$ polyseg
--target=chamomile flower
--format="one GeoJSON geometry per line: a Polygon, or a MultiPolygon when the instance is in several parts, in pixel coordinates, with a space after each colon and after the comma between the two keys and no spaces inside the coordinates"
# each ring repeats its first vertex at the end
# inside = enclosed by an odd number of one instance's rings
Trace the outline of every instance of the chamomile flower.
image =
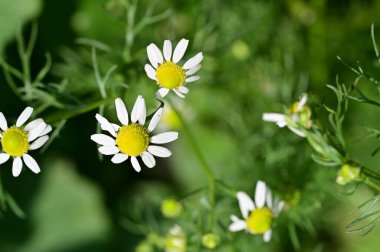
{"type": "Polygon", "coordinates": [[[278,198],[273,199],[273,197],[270,188],[262,181],[258,181],[256,185],[255,196],[254,202],[245,192],[238,192],[237,197],[242,216],[245,219],[241,220],[236,215],[231,215],[232,224],[228,227],[231,232],[235,232],[244,230],[252,234],[257,235],[263,235],[264,242],[269,242],[271,238],[272,228],[271,230],[273,219],[278,216],[284,206],[284,202],[279,200],[278,198]]]}
{"type": "Polygon", "coordinates": [[[162,112],[162,108],[158,109],[153,116],[147,128],[145,125],[146,119],[146,107],[144,98],[138,95],[131,113],[130,119],[124,102],[119,97],[115,101],[117,116],[121,124],[121,126],[111,123],[105,118],[97,113],[96,118],[99,123],[100,123],[101,129],[108,132],[111,136],[104,134],[95,134],[91,136],[91,139],[102,146],[98,149],[101,154],[106,155],[113,155],[111,161],[116,164],[124,162],[130,157],[131,162],[133,167],[137,172],[141,172],[141,167],[137,158],[140,157],[145,165],[149,168],[155,167],[156,161],[154,157],[168,157],[172,155],[171,151],[164,147],[156,145],[154,144],[163,144],[171,142],[178,138],[178,133],[173,131],[159,134],[151,136],[152,131],[154,130],[160,119],[162,112]]]}
{"type": "Polygon", "coordinates": [[[293,103],[289,110],[289,114],[271,113],[264,113],[262,117],[264,121],[270,122],[274,122],[281,128],[286,126],[292,131],[296,134],[302,137],[305,137],[305,133],[301,129],[297,128],[297,124],[298,124],[306,128],[311,128],[311,119],[310,121],[311,114],[310,107],[306,106],[307,98],[307,94],[302,94],[299,101],[293,103]]]}
{"type": "Polygon", "coordinates": [[[151,79],[156,81],[160,88],[157,92],[156,95],[160,97],[164,97],[168,94],[169,90],[173,90],[179,97],[184,98],[184,95],[188,93],[189,89],[185,85],[188,83],[196,81],[200,79],[199,75],[194,75],[201,67],[201,62],[203,59],[203,54],[200,52],[188,60],[182,66],[177,63],[182,59],[188,46],[189,40],[181,39],[172,53],[172,44],[170,40],[165,40],[163,46],[163,54],[161,51],[155,44],[151,43],[147,48],[147,54],[151,65],[146,64],[144,68],[148,77],[151,79]]]}
{"type": "Polygon", "coordinates": [[[17,120],[15,125],[9,127],[6,119],[0,111],[0,135],[2,150],[0,154],[0,164],[3,164],[11,158],[13,159],[12,172],[13,176],[16,177],[22,172],[23,162],[29,169],[36,174],[40,172],[40,167],[33,157],[27,153],[31,150],[35,150],[43,146],[50,137],[46,135],[52,130],[52,127],[44,122],[41,118],[33,120],[24,126],[25,122],[29,119],[34,109],[28,106],[20,115],[17,120]]]}

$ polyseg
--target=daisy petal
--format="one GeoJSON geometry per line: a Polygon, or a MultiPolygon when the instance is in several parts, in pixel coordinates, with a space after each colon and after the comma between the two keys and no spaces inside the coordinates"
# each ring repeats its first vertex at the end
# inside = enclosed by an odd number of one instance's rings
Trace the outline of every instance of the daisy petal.
{"type": "Polygon", "coordinates": [[[186,83],[188,83],[196,81],[200,79],[200,76],[196,75],[194,76],[193,76],[186,78],[186,83]]]}
{"type": "Polygon", "coordinates": [[[38,136],[43,136],[51,132],[52,130],[52,129],[51,125],[47,125],[40,135],[38,136]]]}
{"type": "Polygon", "coordinates": [[[253,200],[244,192],[240,191],[237,193],[237,197],[239,204],[239,205],[242,215],[245,219],[249,217],[248,216],[249,212],[256,208],[255,207],[253,200]]]}
{"type": "Polygon", "coordinates": [[[159,98],[163,98],[168,94],[169,90],[170,89],[165,88],[161,88],[156,92],[156,96],[159,98]]]}
{"type": "Polygon", "coordinates": [[[7,124],[6,118],[4,116],[2,112],[0,112],[0,129],[4,131],[8,129],[7,124]]]}
{"type": "Polygon", "coordinates": [[[111,160],[113,163],[118,164],[123,162],[127,160],[129,156],[125,154],[121,153],[116,153],[118,154],[115,154],[111,160]]]}
{"type": "Polygon", "coordinates": [[[23,160],[28,168],[33,172],[36,174],[37,174],[41,171],[39,166],[37,162],[36,162],[34,158],[27,154],[25,154],[22,156],[23,160]]]}
{"type": "Polygon", "coordinates": [[[155,68],[160,64],[164,63],[163,62],[163,58],[162,54],[160,50],[156,45],[152,43],[147,47],[148,57],[152,64],[155,68]],[[154,62],[155,64],[153,64],[154,62]],[[157,65],[155,65],[156,63],[157,65]]]}
{"type": "Polygon", "coordinates": [[[12,169],[12,173],[14,177],[18,177],[21,172],[22,168],[22,161],[20,157],[16,157],[13,162],[12,169]]]}
{"type": "Polygon", "coordinates": [[[300,130],[293,127],[289,127],[291,126],[287,127],[293,132],[299,136],[301,137],[305,137],[305,133],[300,130]]]}
{"type": "Polygon", "coordinates": [[[116,98],[118,99],[115,99],[115,103],[117,114],[117,116],[122,125],[128,125],[129,121],[128,117],[128,113],[124,103],[120,98],[116,98]]]}
{"type": "Polygon", "coordinates": [[[199,71],[202,65],[200,64],[199,64],[194,67],[190,69],[186,72],[186,75],[189,76],[199,71]]]}
{"type": "Polygon", "coordinates": [[[172,132],[167,132],[156,135],[152,137],[150,142],[156,144],[163,144],[171,142],[177,139],[178,137],[178,132],[170,131],[172,132]]]}
{"type": "Polygon", "coordinates": [[[149,124],[148,128],[148,132],[152,132],[155,128],[160,120],[163,110],[162,108],[159,108],[153,116],[149,124]]]}
{"type": "Polygon", "coordinates": [[[286,124],[285,115],[277,113],[264,113],[262,117],[263,121],[269,122],[273,122],[277,123],[279,127],[284,127],[286,124]]]}
{"type": "Polygon", "coordinates": [[[178,93],[179,92],[183,94],[188,94],[189,93],[189,89],[188,88],[184,86],[180,86],[178,89],[178,93]]]}
{"type": "Polygon", "coordinates": [[[21,126],[28,120],[31,115],[33,111],[33,108],[31,107],[27,107],[20,115],[17,120],[16,123],[16,127],[20,127],[21,126]]]}
{"type": "Polygon", "coordinates": [[[95,116],[97,120],[100,124],[102,130],[108,131],[112,136],[116,137],[116,133],[114,128],[107,119],[100,115],[101,114],[96,114],[96,116],[95,116]]]}
{"type": "Polygon", "coordinates": [[[285,202],[281,200],[281,202],[280,200],[277,204],[276,203],[274,207],[275,207],[274,211],[276,216],[281,212],[285,204],[285,202]]]}
{"type": "Polygon", "coordinates": [[[153,168],[156,164],[155,157],[154,159],[153,155],[146,151],[141,154],[141,157],[145,165],[149,168],[153,168]]]}
{"type": "Polygon", "coordinates": [[[49,137],[50,136],[43,136],[38,138],[36,139],[38,140],[36,140],[30,145],[29,150],[35,150],[41,147],[48,141],[49,137]]]}
{"type": "Polygon", "coordinates": [[[145,101],[143,97],[141,97],[141,101],[140,102],[141,104],[139,108],[138,118],[138,122],[139,121],[141,125],[144,125],[146,120],[146,106],[145,101]]]}
{"type": "Polygon", "coordinates": [[[151,64],[154,68],[157,68],[159,63],[158,62],[158,61],[151,47],[151,44],[147,46],[147,55],[149,60],[151,64]]]}
{"type": "Polygon", "coordinates": [[[163,49],[164,57],[166,61],[170,61],[172,53],[172,46],[171,41],[167,40],[164,41],[163,49]]]}
{"type": "Polygon", "coordinates": [[[47,126],[45,122],[41,122],[41,123],[28,133],[28,138],[29,142],[35,141],[34,140],[38,137],[39,137],[42,132],[43,132],[46,127],[47,126]]]}
{"type": "Polygon", "coordinates": [[[112,146],[116,144],[115,139],[114,139],[111,137],[104,134],[95,134],[91,135],[91,140],[92,140],[98,144],[106,146],[112,146]]]}
{"type": "Polygon", "coordinates": [[[0,164],[2,164],[9,160],[10,156],[10,155],[5,153],[1,153],[0,156],[0,164]]]}
{"type": "Polygon", "coordinates": [[[242,220],[238,220],[229,225],[229,231],[234,232],[242,231],[242,230],[246,229],[246,222],[242,220]]]}
{"type": "Polygon", "coordinates": [[[190,40],[182,39],[181,39],[177,45],[174,51],[172,61],[175,63],[179,62],[182,58],[187,48],[189,41],[190,40]]]}
{"type": "Polygon", "coordinates": [[[264,206],[266,197],[266,186],[265,182],[261,181],[258,181],[256,185],[255,196],[255,201],[256,205],[258,208],[262,208],[264,206]]]}
{"type": "Polygon", "coordinates": [[[172,90],[181,98],[185,98],[185,96],[177,90],[175,89],[172,90]]]}
{"type": "Polygon", "coordinates": [[[151,145],[147,147],[148,152],[149,152],[155,156],[164,158],[167,157],[171,156],[171,154],[172,154],[170,150],[164,147],[152,145],[151,145]]]}
{"type": "Polygon", "coordinates": [[[119,153],[119,149],[115,146],[102,146],[98,148],[99,152],[104,155],[113,155],[119,153]]]}
{"type": "Polygon", "coordinates": [[[153,80],[157,80],[156,73],[156,72],[152,66],[148,64],[145,64],[144,69],[148,77],[153,80]]]}
{"type": "Polygon", "coordinates": [[[120,129],[120,126],[116,124],[112,123],[111,124],[112,126],[116,132],[120,129]]]}
{"type": "Polygon", "coordinates": [[[132,165],[136,172],[140,172],[141,171],[141,167],[136,157],[135,156],[131,156],[131,161],[132,165]]]}
{"type": "Polygon", "coordinates": [[[139,95],[136,100],[132,110],[131,117],[132,123],[136,123],[139,118],[141,108],[142,104],[141,101],[142,97],[143,96],[139,95]]]}
{"type": "Polygon", "coordinates": [[[270,189],[270,188],[267,187],[266,198],[266,202],[267,206],[271,209],[273,208],[273,198],[272,193],[270,189]]]}
{"type": "Polygon", "coordinates": [[[33,120],[28,123],[25,127],[24,130],[28,132],[35,128],[37,126],[42,122],[43,122],[43,119],[39,118],[34,120],[33,120]]]}
{"type": "Polygon", "coordinates": [[[297,107],[297,111],[300,111],[306,103],[307,101],[307,94],[305,93],[301,95],[300,100],[297,107]]]}
{"type": "Polygon", "coordinates": [[[202,52],[201,52],[197,54],[193,57],[188,60],[183,66],[184,69],[187,70],[188,70],[196,66],[201,63],[202,59],[203,61],[203,56],[202,52]]]}
{"type": "Polygon", "coordinates": [[[265,232],[263,236],[263,240],[266,242],[269,242],[271,239],[272,231],[270,228],[269,230],[265,232]]]}

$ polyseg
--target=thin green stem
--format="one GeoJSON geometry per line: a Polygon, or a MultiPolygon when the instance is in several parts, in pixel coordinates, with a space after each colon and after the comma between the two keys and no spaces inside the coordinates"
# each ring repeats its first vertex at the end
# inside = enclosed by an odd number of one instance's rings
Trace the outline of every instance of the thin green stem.
{"type": "Polygon", "coordinates": [[[377,195],[380,191],[380,184],[371,179],[370,177],[366,176],[364,176],[366,177],[362,180],[364,184],[365,184],[369,187],[374,190],[377,195]]]}

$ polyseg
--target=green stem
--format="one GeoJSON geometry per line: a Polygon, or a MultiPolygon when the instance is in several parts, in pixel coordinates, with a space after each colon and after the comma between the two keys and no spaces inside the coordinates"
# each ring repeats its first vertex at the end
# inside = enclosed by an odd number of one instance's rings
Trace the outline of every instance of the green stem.
{"type": "Polygon", "coordinates": [[[374,190],[377,195],[380,191],[380,184],[376,182],[369,177],[367,176],[365,176],[363,180],[362,180],[364,184],[365,184],[369,187],[374,190]]]}
{"type": "Polygon", "coordinates": [[[182,125],[183,132],[186,134],[190,144],[200,164],[200,167],[208,179],[209,194],[210,208],[209,224],[209,229],[212,229],[215,219],[215,181],[216,183],[215,177],[199,147],[193,135],[192,134],[190,129],[186,122],[182,116],[172,103],[170,100],[166,100],[171,107],[179,119],[182,125]]]}

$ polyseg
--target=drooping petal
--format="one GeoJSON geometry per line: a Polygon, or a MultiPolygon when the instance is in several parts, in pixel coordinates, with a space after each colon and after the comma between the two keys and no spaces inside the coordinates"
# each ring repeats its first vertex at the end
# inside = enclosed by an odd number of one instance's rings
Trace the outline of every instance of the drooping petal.
{"type": "Polygon", "coordinates": [[[42,132],[43,132],[46,127],[47,126],[45,122],[41,122],[40,124],[33,129],[28,133],[28,138],[29,142],[35,141],[34,140],[38,137],[39,137],[42,132]]]}
{"type": "Polygon", "coordinates": [[[131,156],[131,163],[136,172],[140,172],[141,171],[141,167],[136,157],[135,156],[131,156]]]}
{"type": "Polygon", "coordinates": [[[31,150],[35,150],[41,147],[48,141],[49,137],[50,136],[43,136],[38,138],[30,145],[29,149],[31,150]]]}
{"type": "Polygon", "coordinates": [[[156,135],[152,137],[150,142],[156,144],[163,144],[171,142],[177,139],[178,139],[178,132],[170,131],[171,132],[167,132],[156,135]]]}
{"type": "Polygon", "coordinates": [[[42,118],[38,118],[38,119],[33,120],[28,123],[25,127],[24,130],[28,132],[32,130],[36,127],[42,122],[43,122],[43,119],[42,118]]]}
{"type": "Polygon", "coordinates": [[[156,127],[158,123],[160,120],[163,110],[162,108],[159,108],[153,116],[149,124],[148,128],[148,132],[152,132],[156,127]]]}
{"type": "Polygon", "coordinates": [[[37,174],[41,171],[39,166],[37,162],[36,162],[34,158],[27,154],[25,154],[22,156],[23,160],[28,168],[33,172],[36,174],[37,174]]]}
{"type": "Polygon", "coordinates": [[[13,161],[12,168],[12,173],[14,177],[18,177],[21,172],[23,164],[22,163],[22,159],[20,157],[16,157],[13,161]]]}
{"type": "Polygon", "coordinates": [[[296,134],[301,137],[305,137],[305,133],[300,130],[293,127],[288,127],[290,130],[296,134]]]}
{"type": "Polygon", "coordinates": [[[202,59],[203,61],[203,56],[202,52],[201,52],[197,54],[193,57],[188,60],[183,66],[184,69],[187,70],[188,70],[196,66],[201,63],[202,59]]]}
{"type": "Polygon", "coordinates": [[[146,151],[141,154],[141,157],[145,165],[149,168],[153,168],[156,164],[155,157],[154,159],[153,155],[146,151]]]}
{"type": "Polygon", "coordinates": [[[178,92],[182,93],[183,94],[188,94],[189,93],[189,89],[188,88],[184,86],[180,86],[179,88],[178,86],[178,92]]]}
{"type": "Polygon", "coordinates": [[[275,113],[264,113],[262,117],[263,120],[267,122],[276,122],[279,127],[283,127],[287,124],[285,118],[287,117],[283,114],[275,113]]]}
{"type": "Polygon", "coordinates": [[[116,144],[115,139],[107,135],[103,134],[95,134],[91,135],[91,140],[92,140],[97,143],[101,145],[108,146],[114,146],[116,144]]]}
{"type": "Polygon", "coordinates": [[[189,70],[186,71],[186,75],[189,76],[199,71],[202,65],[200,64],[199,64],[195,66],[194,67],[189,69],[189,70]]]}
{"type": "Polygon", "coordinates": [[[186,78],[186,83],[188,83],[196,81],[200,79],[200,76],[196,75],[186,78]]]}
{"type": "Polygon", "coordinates": [[[263,236],[263,240],[266,242],[269,242],[271,239],[272,231],[270,228],[269,230],[265,232],[263,236]]]}
{"type": "Polygon", "coordinates": [[[175,63],[179,62],[182,58],[187,48],[189,41],[190,40],[182,39],[181,39],[177,45],[174,51],[172,61],[175,63]]]}
{"type": "Polygon", "coordinates": [[[156,96],[159,98],[163,98],[168,94],[169,90],[170,89],[165,88],[161,88],[156,92],[156,96]]]}
{"type": "Polygon", "coordinates": [[[152,145],[151,145],[147,147],[148,152],[149,152],[155,156],[164,158],[167,157],[171,156],[171,154],[172,154],[170,150],[164,147],[152,145]]]}
{"type": "Polygon", "coordinates": [[[119,149],[115,146],[102,146],[98,148],[99,152],[104,155],[113,155],[119,153],[119,149]]]}
{"type": "Polygon", "coordinates": [[[16,123],[16,127],[19,127],[23,125],[30,117],[33,111],[33,108],[31,107],[27,107],[20,115],[17,120],[16,123]]]}
{"type": "Polygon", "coordinates": [[[174,93],[181,98],[185,98],[185,96],[177,90],[175,89],[173,89],[174,93]]]}
{"type": "Polygon", "coordinates": [[[156,72],[152,66],[148,64],[145,64],[144,69],[148,77],[153,80],[157,80],[156,73],[156,72]]]}
{"type": "Polygon", "coordinates": [[[255,207],[253,200],[244,192],[240,191],[237,193],[237,197],[239,205],[242,215],[245,219],[249,217],[248,216],[249,212],[256,208],[255,207]]]}
{"type": "Polygon", "coordinates": [[[117,98],[116,100],[115,98],[115,103],[117,114],[117,116],[122,125],[128,125],[129,121],[128,114],[126,107],[123,101],[119,98],[117,98]]]}
{"type": "Polygon", "coordinates": [[[166,61],[170,61],[172,54],[172,44],[170,40],[165,40],[164,42],[163,49],[164,57],[166,61]]]}
{"type": "Polygon", "coordinates": [[[127,160],[129,156],[125,154],[121,153],[116,153],[118,154],[115,154],[111,160],[113,163],[118,164],[123,162],[127,160]]]}
{"type": "Polygon", "coordinates": [[[99,114],[95,114],[97,115],[95,116],[98,122],[100,123],[102,130],[108,131],[112,136],[116,137],[116,134],[115,129],[108,120],[99,114]]]}
{"type": "Polygon", "coordinates": [[[261,181],[258,181],[256,185],[255,196],[255,201],[256,205],[258,208],[262,208],[264,206],[266,198],[266,186],[265,182],[261,181]]]}
{"type": "Polygon", "coordinates": [[[9,160],[10,156],[9,154],[5,153],[1,153],[0,156],[0,164],[2,164],[9,160]]]}
{"type": "Polygon", "coordinates": [[[163,63],[163,56],[160,50],[155,44],[151,43],[148,47],[147,49],[148,55],[148,57],[154,67],[156,68],[158,65],[163,63]],[[152,63],[157,63],[157,65],[156,65],[152,63]]]}
{"type": "Polygon", "coordinates": [[[7,121],[5,117],[1,111],[0,113],[0,129],[4,131],[8,129],[7,125],[7,121]]]}

